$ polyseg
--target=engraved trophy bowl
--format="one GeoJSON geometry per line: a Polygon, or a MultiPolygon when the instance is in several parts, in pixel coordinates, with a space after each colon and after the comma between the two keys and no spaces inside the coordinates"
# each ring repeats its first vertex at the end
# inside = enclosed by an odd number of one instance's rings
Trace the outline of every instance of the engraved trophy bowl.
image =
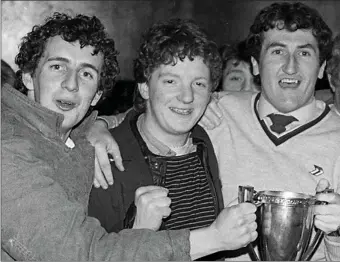
{"type": "Polygon", "coordinates": [[[257,207],[258,239],[259,259],[251,243],[249,246],[249,251],[254,260],[271,261],[295,261],[300,260],[305,261],[310,259],[317,247],[323,236],[323,232],[318,230],[314,237],[313,241],[311,241],[313,230],[313,223],[314,219],[313,210],[314,205],[319,204],[315,197],[310,195],[285,191],[264,191],[256,192],[253,187],[247,186],[239,186],[239,202],[249,202],[254,203],[257,207]]]}

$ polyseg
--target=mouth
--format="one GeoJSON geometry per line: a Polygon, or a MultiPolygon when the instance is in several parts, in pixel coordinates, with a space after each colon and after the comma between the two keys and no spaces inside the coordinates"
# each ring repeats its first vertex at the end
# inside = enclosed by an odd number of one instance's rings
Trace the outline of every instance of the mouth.
{"type": "Polygon", "coordinates": [[[175,113],[179,115],[185,116],[190,115],[193,111],[193,109],[179,109],[181,108],[170,107],[170,110],[175,113]]]}
{"type": "Polygon", "coordinates": [[[75,108],[77,104],[74,102],[66,100],[58,99],[57,101],[56,99],[56,104],[59,109],[63,111],[69,111],[75,108]]]}
{"type": "Polygon", "coordinates": [[[284,78],[280,80],[279,79],[279,83],[280,87],[285,88],[296,88],[300,85],[301,81],[297,79],[291,78],[284,78]]]}

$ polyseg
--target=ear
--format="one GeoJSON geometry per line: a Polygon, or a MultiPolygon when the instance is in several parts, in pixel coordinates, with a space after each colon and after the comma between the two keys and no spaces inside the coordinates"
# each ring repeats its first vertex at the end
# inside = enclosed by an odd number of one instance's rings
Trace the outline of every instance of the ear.
{"type": "Polygon", "coordinates": [[[320,79],[322,79],[324,74],[324,72],[326,65],[326,61],[324,61],[319,70],[318,77],[320,79]]]}
{"type": "Polygon", "coordinates": [[[103,93],[103,91],[100,91],[96,92],[96,93],[91,103],[91,106],[95,106],[97,104],[101,97],[103,93]]]}
{"type": "Polygon", "coordinates": [[[138,89],[143,99],[144,98],[146,100],[150,99],[149,98],[149,88],[147,84],[145,83],[138,83],[138,89]]]}
{"type": "Polygon", "coordinates": [[[33,80],[31,74],[32,73],[22,73],[22,80],[24,84],[29,91],[33,91],[34,93],[34,89],[33,80]]]}
{"type": "Polygon", "coordinates": [[[328,81],[331,88],[334,93],[335,91],[335,87],[332,83],[331,78],[331,74],[327,74],[328,81]]]}
{"type": "Polygon", "coordinates": [[[259,75],[259,68],[258,64],[256,60],[253,56],[251,56],[251,60],[253,71],[252,69],[253,73],[254,76],[259,75]]]}

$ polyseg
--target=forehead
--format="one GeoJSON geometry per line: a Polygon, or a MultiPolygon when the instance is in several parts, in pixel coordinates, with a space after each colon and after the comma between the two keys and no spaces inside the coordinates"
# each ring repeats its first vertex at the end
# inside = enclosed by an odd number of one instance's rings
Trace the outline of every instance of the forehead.
{"type": "Polygon", "coordinates": [[[204,62],[203,58],[201,57],[195,57],[192,61],[187,57],[185,57],[185,58],[182,62],[179,58],[175,59],[176,64],[175,65],[171,63],[167,65],[163,64],[159,66],[156,70],[157,71],[161,74],[173,74],[179,77],[184,76],[202,77],[207,78],[210,80],[210,69],[204,62]]]}
{"type": "Polygon", "coordinates": [[[72,42],[68,42],[64,40],[59,36],[56,36],[49,38],[46,44],[43,56],[42,62],[44,62],[51,58],[58,57],[66,58],[72,63],[87,63],[95,66],[98,70],[102,67],[104,59],[103,54],[99,52],[97,55],[92,55],[94,50],[93,46],[86,46],[81,48],[79,41],[72,42]]]}
{"type": "Polygon", "coordinates": [[[318,53],[319,51],[317,40],[310,29],[306,30],[299,29],[293,32],[291,32],[285,29],[280,30],[276,28],[267,31],[263,33],[262,50],[273,44],[280,44],[284,45],[288,47],[295,47],[308,46],[313,47],[318,53]]]}

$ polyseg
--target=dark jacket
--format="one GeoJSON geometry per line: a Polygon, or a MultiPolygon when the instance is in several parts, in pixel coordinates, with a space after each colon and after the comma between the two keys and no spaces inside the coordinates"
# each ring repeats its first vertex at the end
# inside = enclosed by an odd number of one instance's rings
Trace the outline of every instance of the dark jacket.
{"type": "MultiPolygon", "coordinates": [[[[163,173],[165,169],[162,161],[157,158],[146,154],[146,144],[142,139],[137,129],[136,122],[139,115],[132,109],[127,115],[123,122],[116,128],[109,130],[119,145],[125,169],[123,173],[117,170],[113,162],[112,166],[115,182],[112,186],[105,190],[100,188],[93,188],[91,192],[89,204],[89,215],[98,218],[105,229],[109,232],[116,232],[124,228],[124,221],[127,211],[134,199],[136,189],[142,186],[153,185],[153,170],[163,173]]],[[[216,216],[223,209],[223,201],[219,176],[217,160],[210,139],[202,127],[196,125],[192,131],[193,144],[201,144],[203,149],[200,155],[202,161],[209,174],[208,180],[211,186],[217,211],[216,216]]]]}
{"type": "Polygon", "coordinates": [[[75,147],[70,150],[60,138],[60,126],[63,120],[63,116],[49,110],[30,100],[12,87],[4,86],[1,91],[1,143],[2,147],[1,158],[2,169],[1,174],[1,260],[32,260],[77,261],[90,260],[94,261],[107,260],[119,261],[124,260],[189,260],[189,230],[155,232],[150,230],[124,230],[118,234],[114,233],[109,234],[100,225],[99,220],[87,216],[87,207],[89,195],[92,186],[94,173],[94,149],[86,139],[85,132],[95,119],[96,114],[92,115],[71,132],[71,137],[75,143],[75,147]]]}

